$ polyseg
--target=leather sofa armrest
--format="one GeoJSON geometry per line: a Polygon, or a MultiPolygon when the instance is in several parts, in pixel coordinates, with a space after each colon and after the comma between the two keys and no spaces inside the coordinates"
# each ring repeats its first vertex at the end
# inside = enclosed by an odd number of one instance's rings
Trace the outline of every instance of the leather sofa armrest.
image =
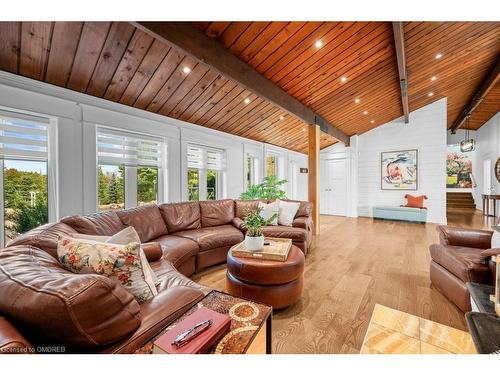
{"type": "Polygon", "coordinates": [[[0,354],[26,354],[35,352],[32,346],[14,326],[8,321],[4,317],[0,317],[0,354]]]}
{"type": "Polygon", "coordinates": [[[492,231],[472,229],[466,229],[441,225],[437,227],[440,239],[440,243],[444,245],[469,247],[471,248],[488,249],[491,247],[491,238],[493,233],[492,231]]]}
{"type": "Polygon", "coordinates": [[[481,251],[480,255],[481,255],[482,260],[486,262],[487,261],[493,256],[499,256],[500,254],[500,248],[492,248],[488,249],[481,251]]]}
{"type": "Polygon", "coordinates": [[[242,231],[246,231],[245,230],[243,227],[243,220],[237,217],[236,217],[232,219],[231,222],[233,226],[242,231]]]}
{"type": "Polygon", "coordinates": [[[301,228],[311,231],[312,229],[312,221],[311,217],[307,216],[301,216],[295,218],[292,223],[292,227],[301,228]]]}
{"type": "Polygon", "coordinates": [[[132,353],[153,338],[170,324],[203,298],[204,294],[201,290],[186,286],[176,286],[165,289],[153,298],[146,301],[141,305],[141,314],[142,318],[140,327],[133,335],[124,340],[104,349],[103,353],[132,353]]]}
{"type": "Polygon", "coordinates": [[[149,262],[153,262],[158,260],[162,257],[163,253],[160,242],[151,242],[147,243],[141,244],[141,248],[142,248],[146,256],[146,258],[149,262]]]}

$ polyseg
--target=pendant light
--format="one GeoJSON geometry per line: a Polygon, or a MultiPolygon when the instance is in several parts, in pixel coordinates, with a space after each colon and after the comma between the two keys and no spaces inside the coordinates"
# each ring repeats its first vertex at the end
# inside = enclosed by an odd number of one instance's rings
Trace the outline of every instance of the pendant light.
{"type": "Polygon", "coordinates": [[[470,113],[466,118],[466,127],[464,140],[460,142],[460,151],[464,153],[473,151],[475,148],[475,140],[470,138],[470,132],[469,125],[470,113]]]}

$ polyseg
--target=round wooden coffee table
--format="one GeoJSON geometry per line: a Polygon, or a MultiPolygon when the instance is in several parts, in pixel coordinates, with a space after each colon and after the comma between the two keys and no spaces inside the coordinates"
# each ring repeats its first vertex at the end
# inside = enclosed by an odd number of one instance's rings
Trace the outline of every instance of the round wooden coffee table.
{"type": "Polygon", "coordinates": [[[266,304],[271,306],[276,309],[284,308],[294,303],[300,299],[303,288],[304,256],[303,252],[297,247],[292,245],[287,260],[283,262],[252,258],[234,257],[232,254],[232,249],[228,252],[227,260],[226,288],[228,293],[234,296],[266,304]]]}

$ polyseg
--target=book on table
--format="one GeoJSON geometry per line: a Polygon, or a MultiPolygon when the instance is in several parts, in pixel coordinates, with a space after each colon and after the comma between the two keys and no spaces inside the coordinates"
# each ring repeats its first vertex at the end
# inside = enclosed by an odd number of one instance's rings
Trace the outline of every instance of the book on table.
{"type": "Polygon", "coordinates": [[[166,332],[154,341],[153,354],[200,354],[207,353],[229,332],[231,324],[231,319],[229,315],[219,313],[205,307],[201,307],[194,312],[186,317],[171,329],[166,332]],[[179,347],[174,344],[177,337],[184,332],[191,329],[199,323],[210,319],[213,323],[204,331],[184,345],[179,347]]]}
{"type": "Polygon", "coordinates": [[[268,260],[282,261],[283,262],[287,260],[292,244],[292,239],[279,238],[265,237],[265,242],[269,242],[269,244],[264,246],[262,250],[256,251],[251,251],[246,249],[244,241],[237,245],[232,248],[232,255],[236,257],[253,258],[268,260]]]}

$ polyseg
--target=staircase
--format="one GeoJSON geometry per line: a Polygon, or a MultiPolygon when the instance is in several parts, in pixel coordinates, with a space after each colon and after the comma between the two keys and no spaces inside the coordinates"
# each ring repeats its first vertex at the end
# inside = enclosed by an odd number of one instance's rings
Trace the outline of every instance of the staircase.
{"type": "Polygon", "coordinates": [[[474,209],[476,208],[472,194],[468,192],[446,192],[447,202],[447,208],[470,209],[474,209]]]}

